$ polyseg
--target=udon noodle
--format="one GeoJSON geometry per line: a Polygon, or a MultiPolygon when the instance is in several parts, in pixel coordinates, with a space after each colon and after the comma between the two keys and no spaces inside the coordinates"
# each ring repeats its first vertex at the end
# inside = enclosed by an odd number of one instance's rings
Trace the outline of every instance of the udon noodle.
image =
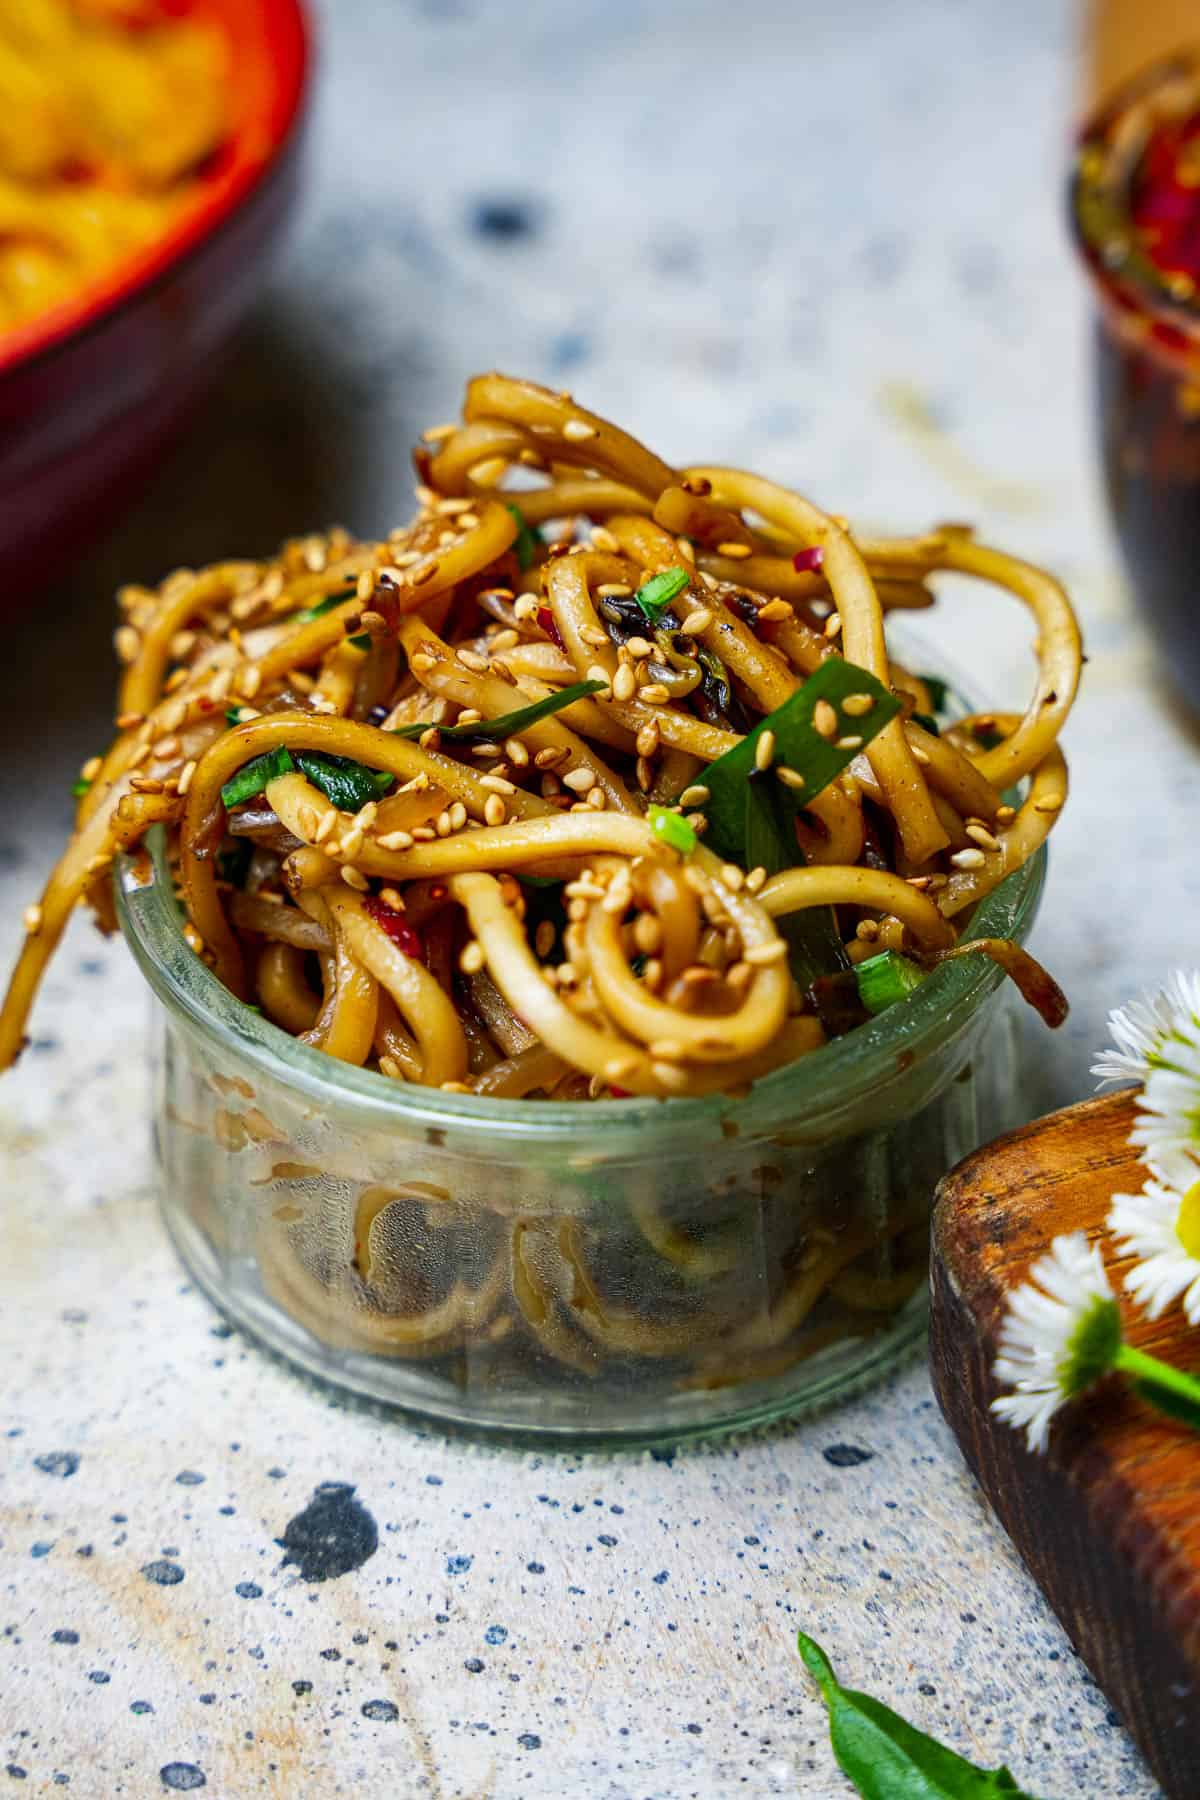
{"type": "Polygon", "coordinates": [[[1082,653],[1071,606],[1052,577],[949,526],[894,540],[864,536],[794,492],[736,468],[670,467],[635,439],[561,393],[492,373],[469,383],[462,422],[428,431],[418,453],[417,518],[380,541],[356,541],[341,529],[289,542],[275,559],[232,561],[122,591],[116,645],[123,667],[115,742],[82,771],[76,834],[27,921],[27,936],[0,1019],[0,1067],[16,1059],[36,985],[73,906],[86,897],[109,925],[112,859],[157,825],[168,832],[192,947],[233,993],[304,1042],[392,1081],[506,1098],[732,1093],[861,1018],[852,969],[890,950],[922,972],[954,947],[977,902],[1037,850],[1059,817],[1067,784],[1057,739],[1076,692],[1082,653]],[[1036,628],[1037,678],[1024,713],[938,719],[937,685],[894,661],[884,631],[888,611],[930,604],[929,578],[947,570],[1007,589],[1027,606],[1036,628]]]}

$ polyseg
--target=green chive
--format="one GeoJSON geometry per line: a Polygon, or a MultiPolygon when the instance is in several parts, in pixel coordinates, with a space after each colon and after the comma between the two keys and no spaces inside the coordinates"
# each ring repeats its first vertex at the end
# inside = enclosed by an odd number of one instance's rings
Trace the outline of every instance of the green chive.
{"type": "Polygon", "coordinates": [[[658,805],[652,805],[648,811],[648,819],[652,830],[662,841],[682,855],[688,855],[695,850],[698,842],[697,835],[691,824],[680,814],[658,805]]]}
{"type": "Polygon", "coordinates": [[[925,979],[924,972],[911,960],[893,951],[887,951],[857,964],[855,970],[859,997],[869,1013],[878,1014],[915,991],[925,979]]]}
{"type": "Polygon", "coordinates": [[[295,770],[295,765],[286,747],[281,746],[254,759],[242,767],[221,789],[221,799],[227,810],[262,792],[270,781],[295,770]]]}
{"type": "Polygon", "coordinates": [[[296,753],[296,761],[304,775],[341,811],[356,812],[369,801],[381,798],[394,784],[395,778],[391,773],[375,770],[349,759],[325,754],[304,751],[296,753]]]}
{"type": "Polygon", "coordinates": [[[507,503],[507,509],[516,521],[518,529],[513,547],[522,571],[526,570],[535,562],[538,552],[542,547],[542,540],[539,534],[530,527],[518,505],[507,503]]]}
{"type": "MultiPolygon", "coordinates": [[[[435,727],[442,738],[455,741],[483,740],[496,742],[519,734],[541,720],[554,714],[577,701],[605,688],[606,682],[586,681],[571,685],[527,706],[493,719],[484,719],[468,724],[435,727]]],[[[392,729],[392,734],[415,740],[434,726],[428,722],[418,722],[407,726],[392,729]]]]}
{"type": "Polygon", "coordinates": [[[372,647],[373,641],[370,633],[362,633],[349,638],[348,641],[353,647],[363,651],[369,651],[372,647]]]}
{"type": "Polygon", "coordinates": [[[672,602],[689,586],[691,579],[689,572],[681,566],[674,566],[653,577],[636,592],[635,599],[645,615],[652,623],[657,624],[672,602]]]}
{"type": "Polygon", "coordinates": [[[87,794],[92,786],[92,782],[86,778],[80,777],[72,784],[71,792],[74,797],[79,798],[87,794]]]}
{"type": "Polygon", "coordinates": [[[357,591],[354,585],[331,594],[312,606],[304,609],[294,615],[291,622],[295,624],[304,624],[314,621],[345,601],[354,597],[357,591]]]}

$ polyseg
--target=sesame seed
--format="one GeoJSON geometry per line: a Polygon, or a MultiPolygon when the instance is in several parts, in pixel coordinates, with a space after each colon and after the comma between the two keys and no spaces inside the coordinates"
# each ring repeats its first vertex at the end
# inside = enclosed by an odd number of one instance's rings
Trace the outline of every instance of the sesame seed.
{"type": "Polygon", "coordinates": [[[485,965],[485,955],[481,944],[476,940],[471,940],[462,950],[459,960],[459,967],[464,974],[471,975],[481,972],[485,965]]]}
{"type": "Polygon", "coordinates": [[[490,794],[484,804],[484,820],[490,826],[497,826],[503,824],[507,817],[507,810],[504,800],[497,794],[490,794]]]}
{"type": "Polygon", "coordinates": [[[598,785],[588,791],[586,798],[587,805],[591,810],[600,811],[605,810],[607,803],[607,794],[603,788],[598,785]]]}
{"type": "Polygon", "coordinates": [[[359,870],[347,864],[341,868],[340,874],[343,881],[352,888],[361,892],[366,892],[369,888],[369,883],[359,870]]]}
{"type": "Polygon", "coordinates": [[[702,607],[695,610],[686,616],[682,623],[681,629],[685,635],[698,636],[708,630],[712,624],[714,616],[711,609],[702,607]]]}
{"type": "Polygon", "coordinates": [[[718,545],[718,554],[724,557],[732,559],[741,559],[749,557],[751,553],[750,546],[737,542],[723,542],[718,545]]]}
{"type": "Polygon", "coordinates": [[[1051,794],[1034,802],[1034,811],[1043,814],[1052,814],[1061,810],[1063,803],[1062,796],[1051,794]]]}
{"type": "Polygon", "coordinates": [[[802,790],[806,785],[805,777],[788,765],[784,764],[777,764],[774,771],[777,779],[790,789],[797,791],[802,790]]]}
{"type": "Polygon", "coordinates": [[[595,773],[590,767],[580,766],[570,770],[562,776],[563,785],[578,794],[586,794],[596,783],[597,778],[595,773]]]}
{"type": "MultiPolygon", "coordinates": [[[[409,832],[402,830],[396,830],[377,837],[377,842],[380,848],[390,851],[403,851],[412,847],[414,840],[409,832]]],[[[331,819],[335,816],[328,813],[327,818],[331,819]]]]}
{"type": "Polygon", "coordinates": [[[915,761],[922,766],[928,766],[931,761],[929,754],[920,744],[911,744],[910,749],[911,753],[915,761]]]}
{"type": "Polygon", "coordinates": [[[562,435],[567,441],[582,442],[597,436],[597,429],[585,420],[573,418],[566,421],[562,428],[562,435]]]}
{"type": "MultiPolygon", "coordinates": [[[[626,597],[632,594],[633,590],[629,584],[618,582],[599,584],[595,591],[598,598],[609,598],[626,597]]],[[[612,541],[614,548],[617,548],[615,537],[612,541]]],[[[593,533],[593,543],[597,535],[593,533]]],[[[605,534],[611,538],[612,534],[605,534]]]]}
{"type": "Polygon", "coordinates": [[[670,1061],[682,1061],[686,1054],[685,1046],[677,1040],[665,1038],[650,1042],[649,1053],[655,1060],[670,1061]]]}
{"type": "Polygon", "coordinates": [[[419,587],[428,583],[438,574],[440,565],[437,561],[429,563],[422,567],[415,570],[408,578],[413,587],[419,587]]]}
{"type": "Polygon", "coordinates": [[[659,722],[653,719],[639,729],[636,739],[636,749],[639,756],[645,758],[654,756],[660,745],[661,736],[659,722]]]}
{"type": "Polygon", "coordinates": [[[687,538],[681,536],[675,539],[677,552],[683,562],[692,567],[695,563],[695,548],[687,538]]]}
{"type": "Polygon", "coordinates": [[[349,829],[342,835],[340,846],[342,856],[351,862],[361,853],[365,839],[365,835],[357,823],[352,823],[349,829]]]}
{"type": "Polygon", "coordinates": [[[642,660],[649,657],[653,654],[654,646],[641,636],[635,636],[628,639],[624,647],[635,660],[642,660]]]}
{"type": "Polygon", "coordinates": [[[131,778],[130,787],[134,792],[150,794],[157,794],[164,792],[164,785],[162,781],[154,777],[138,775],[131,778]]]}
{"type": "Polygon", "coordinates": [[[417,651],[410,656],[409,661],[411,670],[416,673],[427,673],[433,670],[437,665],[437,659],[425,651],[417,651]]]}
{"type": "Polygon", "coordinates": [[[793,618],[793,609],[788,602],[780,598],[774,598],[758,609],[757,620],[766,623],[781,623],[793,618]]]}
{"type": "Polygon", "coordinates": [[[965,848],[952,854],[949,859],[954,866],[963,870],[970,870],[979,869],[985,866],[986,859],[982,850],[975,848],[965,848]]]}
{"type": "Polygon", "coordinates": [[[456,658],[462,666],[475,673],[486,673],[489,669],[488,660],[476,653],[466,649],[460,649],[456,651],[456,658]]]}
{"type": "Polygon", "coordinates": [[[579,634],[582,640],[593,647],[607,647],[610,641],[607,633],[600,627],[588,625],[584,625],[580,630],[579,634]]]}
{"type": "Polygon", "coordinates": [[[550,746],[537,751],[534,758],[534,766],[539,770],[549,770],[560,766],[569,759],[571,752],[567,746],[550,746]]]}
{"type": "Polygon", "coordinates": [[[636,778],[639,789],[644,793],[649,792],[653,785],[655,773],[653,765],[645,756],[638,756],[636,763],[636,778]]]}
{"type": "Polygon", "coordinates": [[[93,781],[99,773],[102,766],[102,759],[98,756],[93,756],[84,763],[81,769],[81,778],[88,781],[93,781]]]}
{"type": "Polygon", "coordinates": [[[834,639],[840,634],[842,627],[840,614],[835,610],[827,618],[823,629],[823,633],[826,639],[834,639]]]}
{"type": "Polygon", "coordinates": [[[607,688],[610,680],[608,672],[603,666],[598,664],[590,666],[587,670],[587,680],[603,683],[607,688]]]}
{"type": "Polygon", "coordinates": [[[506,458],[498,456],[484,459],[471,466],[467,471],[469,479],[478,486],[489,488],[494,487],[504,475],[507,465],[506,458]]]}
{"type": "Polygon", "coordinates": [[[768,728],[761,732],[756,741],[754,755],[756,768],[762,771],[769,769],[774,759],[776,746],[776,741],[774,731],[768,728]]]}
{"type": "Polygon", "coordinates": [[[517,792],[517,788],[513,783],[494,773],[489,773],[479,777],[479,785],[497,795],[511,796],[517,792]]]}
{"type": "Polygon", "coordinates": [[[641,687],[638,696],[640,700],[649,705],[659,705],[666,704],[670,699],[669,690],[662,684],[652,682],[641,687]]]}
{"type": "Polygon", "coordinates": [[[116,653],[121,663],[128,665],[135,661],[140,652],[141,640],[139,633],[130,625],[126,624],[118,627],[114,634],[113,642],[116,653]]]}
{"type": "Polygon", "coordinates": [[[618,668],[612,680],[612,691],[614,699],[620,702],[626,702],[633,698],[636,688],[636,683],[633,667],[628,663],[622,663],[618,668]]]}
{"type": "Polygon", "coordinates": [[[526,622],[536,617],[539,608],[536,600],[530,595],[523,595],[514,602],[513,613],[518,622],[526,622]]]}
{"type": "Polygon", "coordinates": [[[34,936],[41,930],[43,919],[43,911],[40,904],[35,903],[27,906],[23,912],[22,917],[24,929],[27,935],[34,936]]]}
{"type": "Polygon", "coordinates": [[[536,954],[543,958],[548,955],[553,948],[557,935],[555,926],[549,919],[543,919],[538,925],[535,933],[534,946],[536,954]]]}
{"type": "Polygon", "coordinates": [[[724,884],[735,892],[740,890],[745,884],[745,873],[737,865],[727,864],[720,868],[720,878],[724,884]]]}
{"type": "Polygon", "coordinates": [[[980,824],[970,824],[966,826],[966,835],[985,850],[995,851],[1000,849],[999,841],[987,828],[980,824]]]}
{"type": "Polygon", "coordinates": [[[411,835],[414,842],[429,842],[434,840],[438,835],[437,831],[428,825],[423,826],[414,826],[411,835]]]}
{"type": "Polygon", "coordinates": [[[787,954],[787,944],[780,938],[776,938],[768,942],[750,947],[744,951],[743,960],[753,966],[769,966],[784,959],[787,954]]]}
{"type": "Polygon", "coordinates": [[[318,820],[313,835],[315,843],[320,844],[326,840],[338,822],[338,814],[335,809],[329,808],[324,811],[318,820]]]}
{"type": "Polygon", "coordinates": [[[145,714],[138,712],[123,712],[117,716],[115,722],[117,729],[122,731],[132,729],[141,725],[145,722],[145,714]]]}
{"type": "Polygon", "coordinates": [[[467,810],[465,804],[459,800],[455,800],[447,811],[452,832],[462,830],[467,821],[467,810]]]}
{"type": "Polygon", "coordinates": [[[1012,822],[1016,815],[1016,809],[1010,805],[1004,804],[997,808],[995,815],[997,824],[1004,825],[1012,822]]]}
{"type": "Polygon", "coordinates": [[[252,664],[241,671],[238,682],[238,691],[246,700],[252,700],[257,694],[261,686],[262,676],[260,669],[252,664]]]}
{"type": "Polygon", "coordinates": [[[845,735],[835,739],[835,748],[843,750],[850,750],[862,748],[864,741],[862,735],[845,735]]]}
{"type": "Polygon", "coordinates": [[[817,701],[813,713],[813,725],[818,734],[827,739],[833,739],[837,732],[838,724],[836,711],[828,701],[822,698],[817,701]]]}
{"type": "Polygon", "coordinates": [[[852,693],[844,698],[842,702],[842,711],[852,717],[861,717],[873,709],[875,702],[874,697],[868,693],[852,693]]]}
{"type": "Polygon", "coordinates": [[[680,797],[680,804],[685,807],[702,807],[711,799],[710,789],[702,784],[693,784],[685,789],[680,797]]]}
{"type": "Polygon", "coordinates": [[[864,919],[857,924],[856,935],[860,940],[867,942],[874,942],[879,937],[879,925],[877,921],[870,919],[864,919]]]}
{"type": "Polygon", "coordinates": [[[177,792],[180,797],[184,797],[188,792],[195,774],[197,765],[195,759],[190,759],[185,764],[179,775],[177,783],[177,792]]]}
{"type": "Polygon", "coordinates": [[[748,872],[746,879],[746,887],[749,892],[756,893],[762,888],[766,881],[767,875],[765,868],[758,866],[748,872]]]}

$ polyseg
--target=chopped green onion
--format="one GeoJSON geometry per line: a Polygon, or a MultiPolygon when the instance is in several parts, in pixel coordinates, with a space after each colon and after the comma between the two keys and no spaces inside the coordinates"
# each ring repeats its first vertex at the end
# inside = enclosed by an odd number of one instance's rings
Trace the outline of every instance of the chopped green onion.
{"type": "Polygon", "coordinates": [[[893,951],[887,951],[859,963],[855,968],[859,997],[869,1013],[878,1014],[915,991],[925,979],[925,973],[910,959],[893,951]]]}
{"type": "Polygon", "coordinates": [[[944,714],[947,710],[950,689],[947,681],[934,675],[921,673],[917,678],[925,687],[929,694],[931,707],[936,714],[944,714]]]}
{"type": "Polygon", "coordinates": [[[251,710],[238,705],[226,709],[225,716],[227,723],[231,726],[236,726],[246,721],[243,716],[251,710]]]}
{"type": "Polygon", "coordinates": [[[319,602],[293,615],[292,624],[302,624],[313,622],[345,601],[354,597],[357,591],[356,586],[350,586],[329,595],[319,602]]]}
{"type": "Polygon", "coordinates": [[[281,746],[255,758],[243,766],[221,789],[221,799],[227,810],[262,792],[270,781],[295,770],[295,765],[286,747],[281,746]]]}
{"type": "Polygon", "coordinates": [[[457,741],[483,740],[496,742],[515,735],[581,699],[604,689],[607,684],[597,680],[575,683],[529,705],[493,719],[481,719],[471,723],[448,726],[422,722],[392,729],[392,734],[411,739],[418,738],[427,731],[436,728],[442,738],[457,741]]]}
{"type": "Polygon", "coordinates": [[[303,773],[341,811],[356,812],[369,801],[381,798],[394,785],[395,777],[391,773],[372,769],[355,761],[331,755],[302,751],[296,753],[296,762],[303,773]]]}
{"type": "Polygon", "coordinates": [[[516,521],[518,529],[513,547],[521,570],[527,570],[536,560],[538,550],[542,548],[542,540],[539,534],[530,527],[518,505],[507,503],[507,509],[516,521]]]}
{"type": "Polygon", "coordinates": [[[648,819],[652,830],[662,841],[682,855],[688,855],[695,850],[698,840],[695,828],[680,814],[658,805],[651,805],[648,811],[648,819]]]}
{"type": "Polygon", "coordinates": [[[373,641],[370,633],[361,633],[349,638],[348,642],[354,647],[363,651],[369,651],[372,647],[373,641]]]}
{"type": "Polygon", "coordinates": [[[89,792],[93,782],[80,776],[72,785],[71,792],[74,797],[81,798],[89,792]]]}
{"type": "Polygon", "coordinates": [[[644,614],[652,623],[657,624],[673,602],[690,584],[691,577],[688,571],[680,566],[674,566],[654,576],[639,589],[634,597],[644,614]]]}
{"type": "Polygon", "coordinates": [[[933,715],[914,712],[911,716],[915,722],[922,726],[929,733],[936,736],[940,736],[940,727],[933,715]]]}

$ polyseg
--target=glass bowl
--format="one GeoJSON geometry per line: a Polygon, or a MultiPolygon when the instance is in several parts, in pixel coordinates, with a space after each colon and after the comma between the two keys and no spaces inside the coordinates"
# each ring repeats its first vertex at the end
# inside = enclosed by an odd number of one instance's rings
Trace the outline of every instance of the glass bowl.
{"type": "MultiPolygon", "coordinates": [[[[746,1096],[583,1103],[484,1100],[396,1083],[309,1049],[233,998],[185,944],[160,830],[116,871],[121,928],[155,995],[155,1137],[165,1220],[184,1263],[212,1300],[237,1323],[313,1375],[445,1425],[580,1442],[664,1441],[741,1426],[826,1402],[886,1370],[925,1327],[928,1213],[936,1182],[952,1164],[1014,1120],[1017,1089],[1013,1005],[998,968],[983,955],[942,964],[913,996],[858,1030],[757,1083],[746,1096]]],[[[970,934],[1026,938],[1044,885],[1044,850],[979,906],[970,934]]]]}

